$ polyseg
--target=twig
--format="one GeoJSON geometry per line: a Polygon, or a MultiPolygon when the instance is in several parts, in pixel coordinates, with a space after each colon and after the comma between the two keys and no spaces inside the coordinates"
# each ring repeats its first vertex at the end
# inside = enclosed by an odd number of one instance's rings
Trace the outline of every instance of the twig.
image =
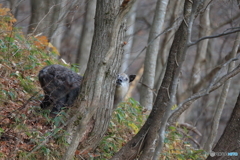
{"type": "Polygon", "coordinates": [[[218,70],[218,71],[214,77],[214,78],[211,82],[208,87],[207,91],[208,93],[211,87],[212,87],[219,77],[221,72],[224,67],[225,67],[230,63],[239,59],[240,55],[239,53],[236,57],[232,58],[222,65],[220,70],[218,70]]]}
{"type": "Polygon", "coordinates": [[[51,10],[57,5],[52,5],[54,6],[51,6],[47,14],[44,15],[44,16],[39,22],[35,28],[32,33],[34,34],[40,24],[48,15],[49,13],[50,15],[51,10]]]}
{"type": "Polygon", "coordinates": [[[156,97],[157,95],[158,94],[154,91],[157,89],[152,88],[154,89],[151,88],[147,85],[139,81],[139,83],[151,90],[154,94],[156,97]]]}

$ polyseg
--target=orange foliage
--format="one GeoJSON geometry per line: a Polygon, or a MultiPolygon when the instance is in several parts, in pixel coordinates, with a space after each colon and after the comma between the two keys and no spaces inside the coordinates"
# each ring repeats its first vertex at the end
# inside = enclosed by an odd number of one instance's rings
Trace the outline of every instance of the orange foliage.
{"type": "Polygon", "coordinates": [[[34,43],[34,45],[40,49],[45,49],[47,47],[49,42],[47,37],[45,36],[39,36],[35,38],[37,39],[34,43]]]}
{"type": "Polygon", "coordinates": [[[13,27],[13,25],[16,21],[16,20],[11,13],[9,8],[2,8],[2,4],[0,4],[0,28],[1,28],[0,32],[8,33],[6,32],[8,31],[12,31],[13,27]],[[5,30],[2,30],[3,29],[5,30]]]}
{"type": "Polygon", "coordinates": [[[56,47],[55,47],[51,44],[46,36],[36,36],[38,37],[34,37],[38,40],[34,41],[34,44],[37,48],[42,49],[51,49],[52,52],[58,55],[59,55],[59,53],[56,47]]]}

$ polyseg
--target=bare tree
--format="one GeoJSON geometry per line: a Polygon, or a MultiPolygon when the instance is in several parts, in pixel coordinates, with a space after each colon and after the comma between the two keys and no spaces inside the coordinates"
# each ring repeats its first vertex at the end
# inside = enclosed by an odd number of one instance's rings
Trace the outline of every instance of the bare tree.
{"type": "Polygon", "coordinates": [[[80,67],[79,73],[82,75],[84,74],[87,67],[88,60],[89,58],[92,41],[94,29],[94,19],[96,7],[96,0],[87,0],[86,3],[84,19],[83,26],[81,33],[81,38],[80,38],[78,50],[76,59],[75,63],[77,63],[81,66],[80,67]]]}
{"type": "Polygon", "coordinates": [[[79,97],[75,103],[75,107],[72,108],[72,112],[73,118],[72,123],[68,126],[68,130],[73,133],[72,140],[63,159],[68,160],[72,158],[80,142],[81,155],[82,154],[95,148],[104,135],[107,129],[113,109],[113,101],[115,78],[119,69],[122,56],[122,41],[125,28],[122,22],[125,16],[129,11],[135,0],[130,1],[126,0],[122,1],[111,1],[99,0],[97,3],[95,21],[95,29],[91,51],[88,66],[82,82],[82,86],[79,97]]]}
{"type": "Polygon", "coordinates": [[[140,104],[149,110],[153,109],[152,108],[153,102],[153,92],[155,73],[156,65],[156,61],[158,53],[159,47],[160,37],[157,36],[161,33],[165,17],[167,7],[168,3],[168,0],[158,0],[156,6],[154,17],[153,21],[148,40],[149,45],[147,49],[146,54],[144,65],[144,69],[142,83],[140,95],[140,104]]]}

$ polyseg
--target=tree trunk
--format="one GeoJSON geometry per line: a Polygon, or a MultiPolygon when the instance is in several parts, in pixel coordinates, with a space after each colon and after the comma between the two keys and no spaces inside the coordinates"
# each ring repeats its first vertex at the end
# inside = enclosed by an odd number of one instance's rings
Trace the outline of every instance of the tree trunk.
{"type": "Polygon", "coordinates": [[[62,34],[63,24],[66,18],[65,18],[67,14],[76,1],[71,1],[71,3],[70,4],[68,0],[51,0],[53,1],[45,0],[38,1],[34,0],[31,0],[31,15],[30,24],[28,28],[28,33],[31,33],[35,35],[40,34],[41,34],[48,37],[49,41],[51,41],[59,50],[60,48],[60,44],[62,36],[62,34]]]}
{"type": "MultiPolygon", "coordinates": [[[[204,71],[204,67],[207,67],[204,65],[206,62],[206,58],[208,46],[209,39],[206,39],[198,44],[197,47],[197,51],[193,67],[192,66],[191,78],[189,83],[191,88],[197,84],[198,83],[199,83],[202,77],[201,77],[204,71]]],[[[202,13],[199,17],[200,24],[199,29],[199,37],[208,36],[209,36],[211,32],[210,19],[210,8],[209,1],[211,0],[207,0],[204,2],[204,6],[207,6],[203,14],[202,13]]],[[[187,121],[193,122],[195,119],[196,121],[196,116],[200,114],[199,113],[196,109],[196,106],[193,110],[193,106],[192,108],[190,108],[185,112],[181,115],[180,120],[183,122],[187,121]]],[[[197,90],[188,90],[190,91],[186,92],[180,96],[179,97],[179,101],[181,102],[192,94],[193,94],[199,91],[197,90]]],[[[201,112],[201,109],[202,108],[198,107],[200,110],[201,112]]]]}
{"type": "Polygon", "coordinates": [[[152,26],[150,32],[149,36],[148,41],[149,44],[147,49],[146,54],[144,65],[143,79],[142,80],[143,85],[141,86],[140,95],[140,104],[147,109],[150,110],[152,109],[153,101],[154,80],[155,76],[156,62],[157,57],[159,48],[160,37],[158,36],[161,32],[165,17],[167,7],[168,3],[168,0],[158,0],[157,3],[156,7],[152,26]]]}
{"type": "Polygon", "coordinates": [[[68,0],[62,0],[59,2],[60,4],[59,8],[55,8],[54,12],[52,15],[51,21],[50,22],[50,26],[53,22],[54,23],[57,25],[52,25],[50,29],[50,33],[48,35],[48,39],[49,37],[51,42],[59,51],[61,48],[61,44],[63,36],[65,32],[64,26],[65,26],[67,18],[68,13],[71,12],[71,11],[77,3],[79,1],[75,0],[70,1],[68,0]]]}
{"type": "Polygon", "coordinates": [[[130,159],[130,160],[135,158],[141,153],[139,158],[144,160],[153,159],[156,147],[159,142],[159,137],[158,132],[160,128],[160,125],[166,125],[161,123],[163,116],[166,112],[167,108],[171,108],[170,98],[176,88],[171,87],[176,87],[175,83],[177,78],[180,71],[181,64],[183,63],[186,52],[188,40],[189,39],[188,35],[188,31],[192,24],[189,24],[192,6],[192,3],[188,1],[185,1],[184,10],[184,20],[181,24],[175,35],[173,43],[170,50],[169,56],[167,62],[167,66],[164,78],[161,86],[158,92],[158,94],[152,110],[145,124],[133,139],[126,144],[119,152],[114,155],[113,160],[118,158],[120,160],[130,159]]]}
{"type": "MultiPolygon", "coordinates": [[[[155,90],[159,90],[161,84],[161,80],[162,81],[166,66],[166,62],[169,51],[172,44],[174,35],[176,31],[177,27],[176,27],[169,32],[165,34],[163,41],[161,45],[161,47],[158,52],[157,63],[156,69],[155,72],[155,77],[154,88],[155,90]],[[160,71],[162,72],[159,72],[160,71]]],[[[183,7],[181,7],[183,4],[183,0],[179,0],[177,1],[171,1],[170,0],[169,5],[174,8],[172,13],[171,14],[169,18],[170,20],[169,25],[172,25],[179,15],[179,10],[183,7]]],[[[155,96],[154,100],[154,102],[156,98],[155,96]]]]}
{"type": "Polygon", "coordinates": [[[230,159],[235,160],[233,159],[238,160],[240,157],[239,152],[240,154],[240,125],[239,121],[240,117],[240,95],[239,93],[237,101],[232,113],[230,120],[229,120],[225,129],[221,137],[217,143],[213,150],[215,152],[225,152],[223,153],[232,152],[237,152],[238,154],[239,155],[235,157],[235,156],[230,157],[228,156],[225,157],[213,156],[214,157],[208,156],[209,157],[205,160],[216,160],[221,158],[221,160],[226,160],[230,159]]]}
{"type": "Polygon", "coordinates": [[[83,26],[81,33],[81,38],[79,42],[79,45],[76,59],[75,63],[78,63],[80,66],[79,71],[80,75],[84,75],[87,65],[89,59],[90,51],[92,43],[93,34],[94,30],[94,19],[96,7],[96,0],[87,0],[86,3],[87,3],[86,6],[84,19],[83,26]]]}
{"type": "Polygon", "coordinates": [[[50,5],[50,1],[46,0],[39,1],[31,0],[30,4],[31,4],[31,14],[30,24],[28,29],[28,33],[32,33],[36,35],[40,33],[42,33],[46,36],[48,36],[49,32],[49,24],[50,18],[49,14],[53,12],[53,8],[57,6],[53,5],[50,5]]]}
{"type": "Polygon", "coordinates": [[[106,131],[112,114],[114,93],[117,73],[120,66],[122,55],[122,44],[124,29],[125,31],[124,25],[121,25],[126,14],[130,10],[132,5],[135,1],[134,0],[114,1],[98,0],[97,3],[95,21],[95,29],[89,62],[82,82],[79,96],[75,103],[75,107],[70,108],[73,115],[74,114],[72,122],[68,127],[68,130],[73,133],[71,143],[63,159],[66,160],[72,159],[79,144],[80,154],[87,153],[96,147],[106,131]]]}
{"type": "Polygon", "coordinates": [[[119,73],[124,73],[128,68],[128,63],[129,65],[128,61],[132,50],[133,39],[134,35],[135,21],[136,17],[137,1],[132,8],[128,15],[127,22],[127,26],[126,35],[124,39],[124,44],[126,41],[126,45],[124,45],[124,54],[122,60],[122,61],[119,73]]]}
{"type": "Polygon", "coordinates": [[[8,0],[10,4],[10,8],[12,13],[14,16],[15,17],[17,17],[18,12],[18,8],[17,8],[19,4],[20,0],[8,0]]]}

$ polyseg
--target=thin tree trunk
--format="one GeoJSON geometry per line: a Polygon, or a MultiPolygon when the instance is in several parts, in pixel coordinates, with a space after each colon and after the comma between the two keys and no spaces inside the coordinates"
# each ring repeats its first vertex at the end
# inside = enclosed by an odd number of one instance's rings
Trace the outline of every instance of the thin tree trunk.
{"type": "Polygon", "coordinates": [[[215,152],[223,152],[225,153],[230,152],[234,152],[238,153],[238,156],[234,156],[230,157],[229,156],[225,157],[220,157],[216,155],[214,157],[212,153],[211,155],[213,156],[208,156],[206,160],[216,160],[220,159],[225,160],[231,159],[232,160],[239,160],[240,156],[239,154],[240,152],[240,134],[239,129],[240,131],[240,125],[239,121],[240,117],[240,93],[239,93],[237,101],[232,113],[231,116],[230,120],[229,120],[225,129],[223,133],[213,150],[215,152]]]}
{"type": "Polygon", "coordinates": [[[136,14],[137,4],[137,0],[136,2],[132,8],[128,15],[127,22],[127,27],[126,34],[124,42],[126,42],[126,45],[124,47],[124,53],[123,57],[122,62],[119,73],[124,73],[128,68],[128,61],[132,50],[133,40],[135,24],[136,14]]]}
{"type": "Polygon", "coordinates": [[[14,16],[15,17],[17,17],[18,10],[17,6],[18,7],[20,0],[8,0],[10,4],[10,8],[12,13],[14,16]]]}
{"type": "MultiPolygon", "coordinates": [[[[197,51],[194,63],[192,69],[191,78],[189,83],[191,88],[200,82],[202,73],[203,73],[205,64],[206,62],[206,58],[208,46],[209,39],[207,39],[203,41],[199,43],[199,44],[197,47],[197,51]]],[[[204,6],[208,6],[207,7],[202,15],[200,15],[200,16],[199,37],[208,36],[209,36],[211,32],[210,19],[210,5],[208,5],[210,0],[206,0],[204,3],[204,6]]],[[[193,109],[194,108],[189,108],[187,111],[182,114],[180,118],[182,122],[185,122],[185,120],[189,120],[192,121],[196,119],[196,116],[200,113],[196,111],[192,113],[193,109]]],[[[182,101],[188,97],[193,93],[193,94],[197,92],[199,90],[189,90],[189,92],[187,92],[181,96],[179,96],[179,101],[182,101]]]]}
{"type": "MultiPolygon", "coordinates": [[[[210,153],[210,150],[211,152],[215,140],[217,135],[218,129],[219,124],[223,109],[224,108],[227,96],[230,85],[231,79],[229,79],[223,86],[221,95],[220,96],[216,111],[215,112],[213,119],[212,125],[211,128],[211,132],[209,136],[208,135],[208,139],[206,142],[204,149],[208,152],[210,153]]],[[[232,58],[236,57],[236,56],[238,49],[240,41],[240,33],[238,33],[236,39],[234,43],[233,49],[231,53],[230,58],[232,58]]],[[[232,62],[229,64],[228,73],[232,71],[233,70],[235,66],[235,62],[232,62]]]]}
{"type": "MultiPolygon", "coordinates": [[[[47,0],[35,1],[37,0],[31,0],[31,15],[30,24],[28,28],[28,33],[31,33],[35,35],[40,34],[46,35],[50,41],[55,32],[58,27],[62,27],[61,25],[59,26],[59,24],[63,24],[60,22],[64,21],[66,16],[70,9],[75,3],[75,1],[71,1],[70,4],[68,0],[55,0],[51,1],[47,0]]],[[[61,33],[56,33],[59,34],[61,33]]]]}
{"type": "MultiPolygon", "coordinates": [[[[158,91],[161,84],[162,79],[165,71],[166,66],[166,62],[169,51],[173,41],[174,35],[176,31],[176,29],[173,29],[165,35],[160,49],[158,53],[157,64],[155,72],[155,81],[154,88],[158,91]],[[162,72],[159,72],[160,71],[162,72]]],[[[179,9],[180,11],[182,4],[183,6],[183,1],[181,0],[179,0],[174,2],[172,7],[174,7],[172,15],[171,14],[169,25],[173,24],[175,20],[176,20],[179,15],[179,9]]],[[[174,1],[170,1],[169,4],[173,2],[174,1]]],[[[154,102],[156,98],[155,96],[154,100],[154,102]]],[[[170,8],[169,6],[168,8],[170,8]]]]}
{"type": "MultiPolygon", "coordinates": [[[[190,86],[193,86],[199,82],[201,78],[201,74],[203,69],[204,64],[206,61],[206,57],[208,45],[209,39],[206,39],[198,44],[197,48],[197,52],[194,64],[192,70],[190,84],[190,86]]],[[[200,23],[199,30],[200,36],[198,37],[209,36],[211,32],[210,23],[210,5],[207,6],[209,7],[205,8],[203,15],[200,15],[200,23]]],[[[206,0],[205,3],[205,7],[209,2],[209,0],[206,0]]],[[[196,91],[195,92],[196,94],[196,91]]]]}
{"type": "Polygon", "coordinates": [[[59,8],[56,8],[53,14],[52,15],[51,22],[57,24],[51,26],[50,31],[48,35],[48,38],[49,36],[51,42],[56,48],[60,50],[61,49],[61,45],[62,39],[64,35],[64,26],[66,23],[67,18],[66,18],[69,12],[71,12],[72,8],[76,5],[77,5],[77,0],[70,0],[72,1],[66,0],[61,0],[59,8]]]}
{"type": "MultiPolygon", "coordinates": [[[[40,25],[40,26],[37,24],[41,23],[42,20],[43,22],[44,14],[45,16],[48,11],[49,7],[47,4],[46,0],[38,1],[32,0],[30,1],[31,7],[31,16],[30,23],[28,29],[28,34],[31,33],[35,34],[39,34],[39,33],[43,32],[43,27],[42,29],[43,25],[40,25]]],[[[43,26],[46,27],[47,25],[47,23],[46,22],[46,26],[43,26]]]]}
{"type": "Polygon", "coordinates": [[[84,18],[83,27],[81,33],[81,38],[79,42],[79,45],[76,59],[75,63],[78,63],[80,66],[79,73],[82,75],[84,75],[87,65],[89,58],[92,41],[94,30],[94,19],[96,7],[96,0],[87,0],[86,3],[85,14],[84,18]]]}
{"type": "Polygon", "coordinates": [[[71,110],[73,117],[72,123],[68,127],[73,136],[69,147],[67,150],[63,159],[66,160],[72,159],[78,146],[82,154],[87,153],[95,148],[102,138],[107,129],[112,114],[115,83],[116,77],[122,56],[122,46],[123,34],[125,30],[124,25],[121,25],[124,20],[125,15],[128,13],[135,0],[127,1],[129,0],[119,1],[112,1],[98,0],[97,3],[95,21],[95,29],[89,62],[82,82],[79,96],[75,103],[75,107],[72,107],[71,110]]]}
{"type": "Polygon", "coordinates": [[[140,104],[146,108],[146,109],[150,110],[152,109],[153,101],[153,92],[155,73],[156,65],[156,61],[158,53],[159,47],[160,37],[156,37],[161,33],[165,17],[167,7],[168,3],[169,0],[158,0],[157,3],[156,7],[153,21],[148,40],[149,45],[147,49],[146,54],[144,65],[144,70],[142,82],[144,84],[141,86],[140,95],[140,104]]]}

